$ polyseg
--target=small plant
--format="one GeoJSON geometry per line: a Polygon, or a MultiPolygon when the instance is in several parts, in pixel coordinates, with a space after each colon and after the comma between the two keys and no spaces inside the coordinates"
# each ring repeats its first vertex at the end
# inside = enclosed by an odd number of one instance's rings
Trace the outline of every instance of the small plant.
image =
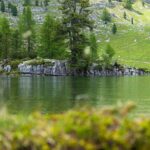
{"type": "Polygon", "coordinates": [[[124,8],[131,10],[132,8],[132,1],[130,0],[124,0],[124,8]]]}
{"type": "Polygon", "coordinates": [[[19,67],[17,66],[22,62],[19,60],[14,60],[10,62],[10,66],[11,66],[13,70],[15,70],[19,67]]]}
{"type": "Polygon", "coordinates": [[[142,6],[145,7],[145,3],[144,0],[142,0],[142,6]]]}
{"type": "Polygon", "coordinates": [[[134,20],[132,16],[131,21],[132,26],[134,24],[134,20]]]}
{"type": "Polygon", "coordinates": [[[111,21],[111,16],[109,12],[105,7],[104,10],[103,10],[101,18],[105,23],[106,24],[111,21]]]}
{"type": "Polygon", "coordinates": [[[127,18],[127,15],[125,11],[124,10],[123,17],[126,21],[127,18]]]}
{"type": "Polygon", "coordinates": [[[108,0],[108,3],[111,4],[112,2],[112,0],[108,0]]]}
{"type": "Polygon", "coordinates": [[[102,55],[102,58],[104,66],[104,67],[108,68],[107,67],[111,66],[113,57],[114,57],[115,53],[114,49],[108,44],[105,49],[102,55]]]}
{"type": "Polygon", "coordinates": [[[95,34],[91,34],[90,37],[90,44],[91,54],[92,52],[91,57],[92,61],[95,61],[98,57],[98,52],[97,54],[98,46],[97,40],[95,34]]]}
{"type": "Polygon", "coordinates": [[[115,34],[117,33],[117,27],[115,23],[114,23],[112,27],[112,33],[115,34]]]}

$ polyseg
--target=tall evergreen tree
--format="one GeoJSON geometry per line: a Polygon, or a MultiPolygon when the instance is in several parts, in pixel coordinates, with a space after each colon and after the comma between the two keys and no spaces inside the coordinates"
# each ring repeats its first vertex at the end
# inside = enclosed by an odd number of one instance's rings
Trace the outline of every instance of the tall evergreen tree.
{"type": "Polygon", "coordinates": [[[19,21],[19,30],[22,34],[24,39],[24,43],[26,51],[28,54],[28,56],[33,53],[34,53],[35,43],[35,32],[34,28],[35,22],[34,22],[30,6],[28,6],[24,8],[23,13],[20,18],[19,21]]]}
{"type": "Polygon", "coordinates": [[[61,25],[59,21],[55,20],[49,15],[47,15],[41,29],[40,36],[40,46],[39,50],[40,50],[39,52],[42,57],[55,58],[59,58],[63,55],[65,54],[65,47],[64,40],[64,36],[62,36],[61,31],[62,26],[61,25]]]}
{"type": "Polygon", "coordinates": [[[39,0],[35,0],[35,6],[39,6],[39,0]]]}
{"type": "Polygon", "coordinates": [[[85,35],[85,30],[86,32],[88,27],[91,30],[93,27],[93,23],[90,19],[89,17],[90,13],[90,10],[88,9],[90,6],[89,0],[61,0],[61,9],[63,16],[63,22],[64,30],[67,36],[67,38],[69,42],[69,48],[71,51],[71,62],[74,66],[75,65],[78,63],[78,60],[84,59],[84,50],[89,43],[87,38],[85,35]]]}
{"type": "Polygon", "coordinates": [[[102,13],[101,19],[105,22],[106,25],[108,21],[109,23],[111,20],[111,16],[107,9],[105,7],[102,13]]]}
{"type": "Polygon", "coordinates": [[[90,36],[90,46],[92,55],[91,58],[92,56],[92,61],[94,61],[98,58],[97,53],[98,46],[96,37],[94,33],[93,32],[90,36]]]}
{"type": "Polygon", "coordinates": [[[5,4],[3,0],[1,2],[1,11],[4,12],[5,12],[5,4]]]}
{"type": "Polygon", "coordinates": [[[12,31],[11,44],[11,53],[10,54],[11,58],[16,58],[14,59],[18,58],[22,58],[21,51],[22,53],[21,49],[22,51],[21,47],[22,49],[22,38],[20,33],[18,29],[16,29],[12,31]]]}
{"type": "Polygon", "coordinates": [[[11,9],[12,5],[12,3],[10,2],[8,2],[8,9],[11,9]]]}
{"type": "Polygon", "coordinates": [[[105,64],[102,64],[106,67],[109,67],[112,63],[113,58],[115,54],[115,52],[113,48],[112,49],[111,45],[108,44],[105,49],[102,55],[102,57],[104,62],[103,63],[105,64]]]}
{"type": "Polygon", "coordinates": [[[6,59],[9,57],[11,44],[11,32],[9,23],[7,19],[6,18],[2,18],[0,21],[0,50],[1,58],[6,59]]]}
{"type": "Polygon", "coordinates": [[[18,14],[17,6],[13,5],[11,7],[11,11],[13,16],[17,16],[18,14]]]}

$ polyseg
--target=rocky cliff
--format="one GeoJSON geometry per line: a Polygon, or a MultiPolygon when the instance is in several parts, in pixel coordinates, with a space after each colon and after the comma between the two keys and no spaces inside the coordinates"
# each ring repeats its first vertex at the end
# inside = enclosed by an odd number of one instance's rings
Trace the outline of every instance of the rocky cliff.
{"type": "MultiPolygon", "coordinates": [[[[86,69],[87,70],[77,69],[73,69],[69,67],[69,63],[65,60],[49,60],[48,63],[41,63],[37,64],[29,63],[28,61],[20,63],[17,68],[17,71],[22,74],[31,74],[40,75],[59,76],[98,76],[131,76],[148,74],[148,73],[140,69],[133,68],[129,67],[119,67],[115,66],[109,69],[100,68],[99,69],[98,64],[93,64],[86,69]]],[[[11,65],[3,65],[2,67],[1,65],[1,70],[5,72],[10,72],[13,70],[11,65]]]]}

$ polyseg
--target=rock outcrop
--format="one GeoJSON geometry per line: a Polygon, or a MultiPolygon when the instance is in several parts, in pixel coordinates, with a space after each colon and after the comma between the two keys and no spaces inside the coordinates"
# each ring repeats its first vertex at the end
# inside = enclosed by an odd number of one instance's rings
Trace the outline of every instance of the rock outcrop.
{"type": "Polygon", "coordinates": [[[57,76],[65,76],[69,75],[76,76],[129,76],[142,75],[147,74],[146,72],[140,69],[132,68],[128,67],[122,68],[124,67],[117,67],[115,66],[110,69],[98,68],[96,64],[91,65],[88,69],[84,70],[76,69],[70,69],[67,61],[52,60],[51,65],[31,65],[24,63],[18,65],[18,69],[20,73],[25,74],[35,74],[57,76]]]}
{"type": "MultiPolygon", "coordinates": [[[[69,65],[68,61],[64,60],[48,60],[47,59],[48,63],[44,63],[38,64],[37,63],[33,64],[32,60],[30,64],[30,61],[27,61],[19,64],[17,70],[20,74],[30,74],[40,75],[59,76],[132,76],[143,75],[150,74],[141,69],[132,68],[130,67],[114,66],[108,69],[102,68],[103,67],[98,67],[98,64],[93,63],[88,69],[83,69],[85,70],[79,69],[73,69],[69,67],[69,65]]],[[[3,72],[9,72],[13,71],[11,65],[0,65],[0,70],[3,72]]]]}
{"type": "Polygon", "coordinates": [[[59,76],[63,76],[68,75],[68,71],[69,72],[67,65],[68,67],[68,65],[67,61],[52,60],[51,64],[49,65],[42,65],[44,64],[38,65],[32,65],[24,63],[18,65],[18,69],[20,73],[29,74],[41,74],[48,75],[59,76]]]}

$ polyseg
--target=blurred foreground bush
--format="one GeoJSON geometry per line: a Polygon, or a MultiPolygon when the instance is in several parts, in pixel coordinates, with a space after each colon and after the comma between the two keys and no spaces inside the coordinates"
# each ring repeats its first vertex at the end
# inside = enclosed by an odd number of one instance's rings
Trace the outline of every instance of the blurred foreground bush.
{"type": "Polygon", "coordinates": [[[0,150],[150,150],[150,118],[132,118],[127,115],[132,106],[133,105],[129,104],[125,107],[116,108],[96,109],[90,109],[74,110],[67,112],[63,114],[53,115],[43,115],[39,113],[35,113],[31,115],[24,117],[20,115],[4,115],[4,114],[0,116],[0,150]]]}

